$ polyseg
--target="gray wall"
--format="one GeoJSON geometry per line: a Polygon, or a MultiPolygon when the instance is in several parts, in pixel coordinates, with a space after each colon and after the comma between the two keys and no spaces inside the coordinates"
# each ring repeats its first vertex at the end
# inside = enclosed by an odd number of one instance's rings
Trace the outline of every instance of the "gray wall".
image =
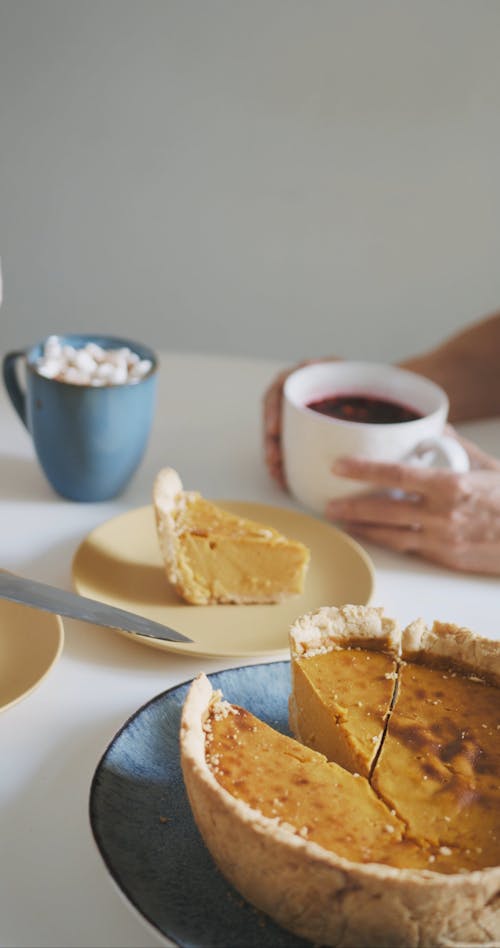
{"type": "Polygon", "coordinates": [[[162,347],[265,355],[286,359],[329,352],[392,359],[432,344],[449,332],[500,305],[500,0],[0,0],[0,252],[4,265],[5,301],[0,316],[2,350],[30,342],[51,331],[86,329],[121,332],[162,347]]]}

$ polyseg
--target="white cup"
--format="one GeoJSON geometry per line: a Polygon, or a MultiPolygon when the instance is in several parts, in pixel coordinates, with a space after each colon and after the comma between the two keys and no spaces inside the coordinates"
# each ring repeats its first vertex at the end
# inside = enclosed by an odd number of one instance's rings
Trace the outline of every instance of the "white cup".
{"type": "Polygon", "coordinates": [[[333,461],[342,456],[353,455],[372,460],[448,467],[456,471],[469,470],[469,456],[456,440],[443,434],[449,407],[447,395],[437,384],[412,372],[389,365],[365,362],[340,361],[311,364],[295,371],[287,378],[284,388],[282,444],[285,475],[290,491],[300,503],[318,513],[324,514],[328,500],[368,490],[370,485],[334,475],[332,469],[333,461]],[[389,423],[369,423],[343,420],[325,415],[307,406],[311,403],[335,395],[358,395],[392,401],[412,409],[420,416],[414,420],[389,423]]]}

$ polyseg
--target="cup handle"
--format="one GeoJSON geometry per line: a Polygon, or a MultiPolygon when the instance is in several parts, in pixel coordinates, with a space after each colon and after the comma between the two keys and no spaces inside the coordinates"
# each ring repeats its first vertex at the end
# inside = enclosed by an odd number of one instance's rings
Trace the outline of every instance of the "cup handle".
{"type": "Polygon", "coordinates": [[[404,457],[403,462],[422,467],[448,468],[457,473],[464,473],[470,470],[470,460],[468,454],[460,443],[452,437],[444,435],[440,437],[432,437],[423,440],[404,457]]]}
{"type": "Polygon", "coordinates": [[[16,370],[18,360],[25,355],[24,350],[8,352],[4,357],[2,366],[3,370],[3,377],[6,389],[12,403],[23,424],[27,427],[26,400],[26,395],[19,383],[16,370]]]}

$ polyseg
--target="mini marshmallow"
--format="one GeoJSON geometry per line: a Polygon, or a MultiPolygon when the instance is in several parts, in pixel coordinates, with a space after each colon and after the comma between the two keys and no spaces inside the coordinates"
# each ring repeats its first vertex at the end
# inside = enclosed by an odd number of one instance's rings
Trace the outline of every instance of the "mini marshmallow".
{"type": "Polygon", "coordinates": [[[71,384],[98,387],[112,385],[137,384],[153,367],[150,359],[140,359],[139,355],[126,347],[114,349],[105,349],[91,341],[85,346],[77,349],[70,345],[62,345],[58,336],[49,336],[46,340],[42,357],[38,359],[36,366],[37,372],[48,379],[54,379],[71,384]]]}
{"type": "Polygon", "coordinates": [[[63,357],[67,362],[72,363],[76,354],[76,349],[72,346],[66,345],[62,347],[62,353],[63,357]]]}
{"type": "Polygon", "coordinates": [[[91,342],[85,346],[85,349],[92,358],[98,363],[104,361],[106,358],[106,351],[102,347],[95,343],[91,342]]]}
{"type": "Polygon", "coordinates": [[[45,346],[45,355],[52,357],[60,356],[62,351],[62,347],[57,336],[50,336],[47,340],[45,346]]]}
{"type": "Polygon", "coordinates": [[[139,360],[136,364],[132,366],[129,372],[131,378],[136,379],[142,378],[152,367],[152,362],[149,360],[139,360]]]}
{"type": "Polygon", "coordinates": [[[113,370],[109,378],[110,384],[114,385],[118,385],[125,384],[128,379],[127,368],[123,365],[118,365],[113,367],[113,370]]]}
{"type": "Polygon", "coordinates": [[[96,366],[95,373],[95,377],[105,380],[109,380],[113,372],[113,365],[108,362],[102,362],[96,366]]]}
{"type": "Polygon", "coordinates": [[[63,368],[61,360],[49,359],[48,358],[46,362],[38,366],[38,373],[43,376],[47,378],[56,378],[59,374],[63,368]]]}
{"type": "Polygon", "coordinates": [[[90,355],[86,349],[76,350],[73,362],[75,366],[82,371],[91,374],[96,370],[96,360],[90,355]]]}

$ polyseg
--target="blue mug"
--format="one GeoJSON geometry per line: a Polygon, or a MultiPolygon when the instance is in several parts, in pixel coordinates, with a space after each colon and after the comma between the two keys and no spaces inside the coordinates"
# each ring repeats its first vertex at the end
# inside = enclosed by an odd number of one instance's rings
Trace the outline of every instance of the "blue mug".
{"type": "Polygon", "coordinates": [[[26,350],[10,352],[3,357],[3,378],[9,396],[16,411],[32,436],[37,457],[50,484],[60,495],[71,500],[91,502],[108,500],[120,494],[132,477],[143,456],[151,428],[154,412],[158,359],[152,350],[138,343],[109,336],[72,334],[57,337],[60,343],[79,349],[92,342],[105,349],[129,348],[142,359],[150,360],[153,366],[139,382],[98,387],[73,384],[45,377],[37,372],[37,362],[44,353],[44,341],[26,350]],[[26,364],[26,391],[20,386],[17,373],[17,364],[22,358],[26,364]]]}

